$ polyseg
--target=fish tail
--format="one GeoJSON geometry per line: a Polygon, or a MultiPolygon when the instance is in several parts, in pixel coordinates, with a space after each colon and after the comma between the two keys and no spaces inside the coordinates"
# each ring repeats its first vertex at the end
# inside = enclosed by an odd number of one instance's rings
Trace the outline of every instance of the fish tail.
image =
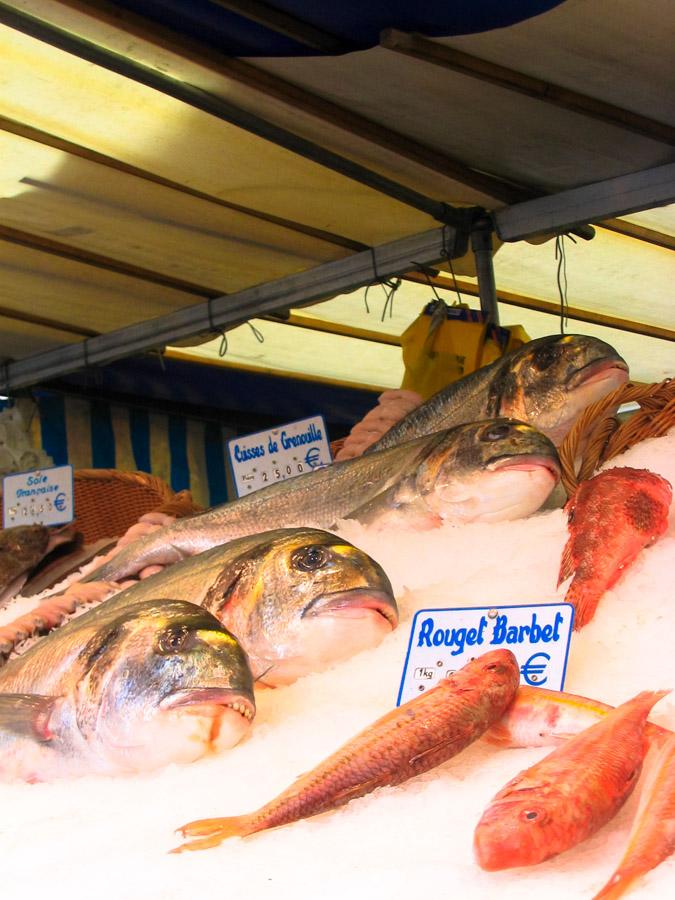
{"type": "Polygon", "coordinates": [[[623,895],[638,877],[640,873],[635,871],[631,872],[618,869],[614,873],[604,886],[591,900],[615,900],[623,895]]]}
{"type": "Polygon", "coordinates": [[[205,849],[216,846],[225,840],[232,837],[243,837],[253,833],[259,829],[254,826],[252,816],[248,815],[241,816],[195,820],[176,830],[181,836],[194,839],[184,843],[170,852],[175,853],[205,849]]]}
{"type": "Polygon", "coordinates": [[[565,596],[565,602],[570,603],[574,606],[574,631],[579,630],[589,623],[593,618],[603,591],[593,590],[591,585],[587,582],[581,580],[575,577],[569,587],[565,596]]]}

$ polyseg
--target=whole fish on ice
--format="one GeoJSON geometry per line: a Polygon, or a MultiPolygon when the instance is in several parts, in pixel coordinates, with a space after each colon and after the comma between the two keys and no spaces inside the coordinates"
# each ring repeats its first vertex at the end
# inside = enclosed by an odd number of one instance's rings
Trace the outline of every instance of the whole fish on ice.
{"type": "Polygon", "coordinates": [[[649,741],[644,731],[647,717],[653,705],[668,691],[642,693],[608,713],[604,719],[572,738],[541,761],[513,778],[493,799],[477,825],[474,836],[474,850],[478,864],[485,870],[496,870],[539,863],[572,847],[589,837],[613,817],[628,797],[636,784],[649,741]]]}
{"type": "MultiPolygon", "coordinates": [[[[559,746],[575,735],[602,720],[614,707],[601,701],[566,692],[521,684],[514,700],[501,718],[485,733],[485,741],[501,747],[520,748],[540,746],[559,746]]],[[[645,732],[651,742],[659,742],[671,735],[671,731],[647,721],[645,732]]]]}
{"type": "Polygon", "coordinates": [[[252,676],[244,652],[234,637],[208,611],[182,600],[152,600],[116,610],[102,611],[95,621],[80,619],[44,640],[0,670],[0,778],[38,781],[94,773],[111,774],[149,770],[173,762],[190,762],[210,751],[232,746],[245,734],[255,713],[252,676]]]}
{"type": "Polygon", "coordinates": [[[178,849],[183,850],[207,849],[232,836],[244,836],[292,822],[334,809],[383,786],[399,784],[450,759],[479,737],[503,712],[513,698],[518,687],[519,671],[514,655],[509,650],[495,650],[474,659],[431,689],[379,719],[258,811],[234,818],[200,820],[180,828],[182,835],[198,838],[178,849]]]}
{"type": "Polygon", "coordinates": [[[667,530],[669,509],[672,498],[672,488],[667,480],[645,469],[619,467],[606,470],[581,483],[565,507],[570,535],[563,552],[557,585],[575,574],[564,599],[575,606],[574,630],[584,627],[593,618],[601,596],[618,580],[623,570],[633,562],[642,549],[652,543],[667,530]]]}
{"type": "Polygon", "coordinates": [[[420,406],[410,412],[367,449],[366,454],[393,446],[422,435],[449,428],[465,422],[492,417],[510,417],[529,423],[545,434],[559,447],[580,412],[628,380],[628,366],[621,356],[608,344],[598,339],[584,335],[552,335],[534,340],[442,389],[420,406]]]}
{"type": "Polygon", "coordinates": [[[33,569],[58,546],[74,541],[73,527],[51,528],[41,525],[23,525],[0,530],[0,609],[2,609],[13,596],[18,593],[33,569]]]}
{"type": "Polygon", "coordinates": [[[130,605],[160,597],[177,596],[204,607],[235,635],[245,649],[255,677],[275,686],[327,667],[381,641],[398,624],[398,612],[390,582],[381,567],[372,558],[342,538],[318,529],[288,528],[247,536],[188,558],[116,594],[62,628],[78,627],[79,623],[92,623],[130,605]]]}
{"type": "Polygon", "coordinates": [[[645,762],[643,782],[640,789],[640,800],[625,852],[617,868],[603,889],[595,896],[594,900],[615,900],[626,892],[639,878],[669,857],[675,850],[675,735],[671,735],[666,742],[650,751],[645,762]]]}
{"type": "Polygon", "coordinates": [[[559,479],[560,465],[554,445],[532,427],[506,418],[466,424],[383,451],[332,465],[271,486],[197,516],[178,521],[128,545],[111,560],[87,575],[85,581],[118,581],[154,564],[167,565],[236,537],[293,524],[329,528],[342,518],[354,518],[366,522],[410,522],[425,529],[445,521],[497,521],[522,517],[538,510],[559,479]]]}

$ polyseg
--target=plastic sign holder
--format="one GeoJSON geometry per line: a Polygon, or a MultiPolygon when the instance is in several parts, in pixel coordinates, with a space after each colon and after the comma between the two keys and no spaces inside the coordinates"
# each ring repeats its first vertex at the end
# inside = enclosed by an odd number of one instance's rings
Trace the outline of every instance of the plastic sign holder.
{"type": "Polygon", "coordinates": [[[519,664],[522,684],[563,690],[574,614],[573,605],[566,603],[419,610],[414,617],[397,702],[398,706],[432,687],[472,659],[492,650],[504,648],[513,652],[519,664]]]}
{"type": "Polygon", "coordinates": [[[325,424],[323,416],[318,415],[271,429],[232,439],[227,444],[228,456],[238,498],[270,485],[330,464],[332,457],[325,424]]]}
{"type": "Polygon", "coordinates": [[[23,525],[39,524],[47,526],[66,524],[74,519],[73,467],[69,464],[21,473],[11,474],[4,477],[2,485],[3,499],[3,527],[7,528],[23,525]]]}

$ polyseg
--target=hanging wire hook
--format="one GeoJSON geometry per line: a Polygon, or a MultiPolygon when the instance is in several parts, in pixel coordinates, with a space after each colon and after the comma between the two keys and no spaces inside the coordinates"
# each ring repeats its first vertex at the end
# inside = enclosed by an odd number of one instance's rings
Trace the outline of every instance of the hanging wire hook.
{"type": "Polygon", "coordinates": [[[556,278],[558,291],[560,299],[560,332],[563,336],[565,332],[564,329],[567,323],[567,317],[566,313],[569,307],[567,294],[568,289],[566,249],[564,243],[565,237],[569,237],[572,242],[576,244],[576,240],[570,235],[561,234],[556,236],[555,245],[555,258],[557,261],[557,267],[556,278]]]}
{"type": "Polygon", "coordinates": [[[251,321],[248,321],[247,323],[254,335],[256,339],[259,343],[264,343],[265,339],[263,334],[257,327],[253,325],[251,321]]]}
{"type": "Polygon", "coordinates": [[[213,317],[212,302],[214,298],[208,298],[207,303],[207,315],[210,332],[220,334],[221,336],[221,341],[219,347],[218,354],[220,358],[223,358],[226,354],[228,350],[228,339],[224,330],[215,325],[213,317]]]}
{"type": "Polygon", "coordinates": [[[393,316],[393,306],[394,296],[402,282],[401,277],[383,282],[383,287],[385,287],[386,297],[382,312],[381,321],[383,322],[386,316],[387,308],[389,308],[389,314],[391,319],[393,316]]]}

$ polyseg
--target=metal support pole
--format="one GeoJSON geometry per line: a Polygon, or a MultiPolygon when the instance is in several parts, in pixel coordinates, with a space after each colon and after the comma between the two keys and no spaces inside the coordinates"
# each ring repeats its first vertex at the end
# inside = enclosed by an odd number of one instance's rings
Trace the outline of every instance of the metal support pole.
{"type": "Polygon", "coordinates": [[[475,226],[471,233],[471,246],[475,257],[481,309],[488,323],[499,325],[499,317],[496,288],[492,256],[492,237],[493,227],[490,219],[484,218],[477,221],[475,226]]]}
{"type": "Polygon", "coordinates": [[[167,345],[176,340],[220,328],[231,328],[252,318],[318,301],[351,291],[372,281],[404,274],[424,264],[432,264],[464,254],[467,250],[463,235],[448,225],[424,233],[407,237],[354,254],[346,258],[325,263],[308,270],[177,310],[173,312],[114,331],[8,363],[0,368],[0,393],[42,382],[82,368],[98,365],[167,345]]]}

